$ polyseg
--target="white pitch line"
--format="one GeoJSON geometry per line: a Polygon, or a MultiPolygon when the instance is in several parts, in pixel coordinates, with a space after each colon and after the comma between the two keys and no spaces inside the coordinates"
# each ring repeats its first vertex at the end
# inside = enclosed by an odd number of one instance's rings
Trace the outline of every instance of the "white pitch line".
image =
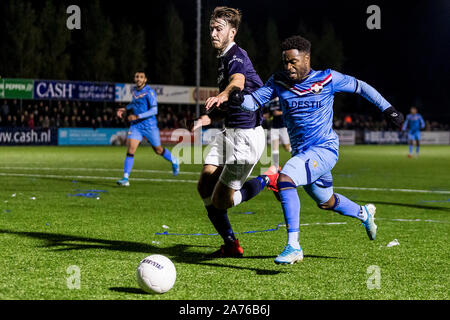
{"type": "MultiPolygon", "coordinates": [[[[450,191],[440,190],[431,190],[409,189],[380,188],[357,187],[334,186],[334,189],[356,190],[365,191],[387,191],[398,192],[419,193],[442,194],[450,194],[450,191]]],[[[0,173],[0,176],[17,176],[51,178],[65,178],[88,179],[92,179],[115,180],[119,178],[115,177],[95,176],[66,175],[56,175],[34,174],[6,173],[0,173]]],[[[131,180],[139,181],[162,182],[174,182],[197,183],[197,180],[168,179],[148,178],[133,178],[131,180]]],[[[74,169],[85,170],[82,168],[31,168],[24,168],[24,170],[76,170],[74,169]]],[[[112,171],[118,170],[122,173],[122,170],[116,169],[110,169],[92,168],[91,171],[112,171]]],[[[141,172],[166,173],[166,171],[150,170],[141,170],[141,172]]],[[[194,174],[194,172],[185,172],[185,174],[194,174]]],[[[17,167],[12,167],[9,169],[20,169],[17,167]]],[[[0,170],[8,168],[6,167],[0,167],[0,170]]],[[[135,172],[140,172],[136,170],[132,170],[135,172]]],[[[87,167],[86,170],[90,170],[87,167]]]]}
{"type": "Polygon", "coordinates": [[[446,194],[450,194],[450,191],[438,190],[430,190],[410,189],[403,189],[383,188],[377,188],[357,187],[351,187],[333,186],[334,189],[358,190],[367,191],[388,191],[401,192],[422,193],[427,193],[446,194]]]}
{"type": "MultiPolygon", "coordinates": [[[[31,174],[8,173],[0,173],[0,176],[8,176],[27,177],[50,178],[59,178],[82,179],[87,179],[108,180],[118,180],[118,177],[93,176],[65,175],[53,175],[31,174]]],[[[193,183],[197,183],[197,180],[192,180],[172,179],[168,179],[146,178],[134,178],[131,180],[137,181],[160,182],[174,182],[193,183]]]]}
{"type": "Polygon", "coordinates": [[[442,223],[450,223],[450,221],[446,221],[427,219],[399,219],[401,218],[395,219],[377,218],[374,219],[377,220],[384,220],[398,222],[425,222],[442,223]]]}
{"type": "MultiPolygon", "coordinates": [[[[0,167],[0,169],[13,170],[27,170],[31,171],[33,170],[54,171],[58,170],[63,171],[88,171],[109,172],[123,172],[123,169],[109,168],[61,168],[57,167],[53,168],[47,167],[0,167]]],[[[156,170],[151,170],[133,169],[133,172],[142,173],[163,173],[172,174],[172,171],[156,170]]],[[[180,171],[179,174],[190,175],[200,175],[200,172],[180,171]]]]}

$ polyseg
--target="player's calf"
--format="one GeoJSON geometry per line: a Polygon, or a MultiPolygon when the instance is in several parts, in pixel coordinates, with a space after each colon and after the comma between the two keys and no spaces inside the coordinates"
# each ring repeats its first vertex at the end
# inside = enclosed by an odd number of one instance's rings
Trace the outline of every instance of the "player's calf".
{"type": "Polygon", "coordinates": [[[211,165],[204,165],[199,180],[197,184],[197,190],[202,199],[210,198],[213,192],[215,186],[217,182],[222,171],[222,167],[219,167],[211,165]]]}
{"type": "Polygon", "coordinates": [[[215,186],[214,189],[211,199],[214,206],[219,209],[226,209],[230,208],[234,206],[234,202],[233,197],[235,192],[236,191],[223,183],[219,181],[215,186]]]}
{"type": "Polygon", "coordinates": [[[359,219],[366,230],[370,240],[374,240],[376,235],[377,227],[374,221],[374,217],[376,209],[374,205],[372,204],[361,206],[352,201],[345,197],[339,194],[334,193],[331,198],[327,201],[323,203],[319,203],[318,207],[324,210],[331,210],[343,215],[359,219]]]}

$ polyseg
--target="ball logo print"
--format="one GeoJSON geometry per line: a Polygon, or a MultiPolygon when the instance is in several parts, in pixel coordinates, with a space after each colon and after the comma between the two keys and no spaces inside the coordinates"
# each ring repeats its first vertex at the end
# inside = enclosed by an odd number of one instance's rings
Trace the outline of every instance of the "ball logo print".
{"type": "Polygon", "coordinates": [[[148,293],[164,293],[170,290],[174,285],[176,278],[176,268],[170,259],[162,255],[155,254],[147,257],[140,262],[137,268],[137,272],[136,274],[139,287],[144,291],[148,293]]]}

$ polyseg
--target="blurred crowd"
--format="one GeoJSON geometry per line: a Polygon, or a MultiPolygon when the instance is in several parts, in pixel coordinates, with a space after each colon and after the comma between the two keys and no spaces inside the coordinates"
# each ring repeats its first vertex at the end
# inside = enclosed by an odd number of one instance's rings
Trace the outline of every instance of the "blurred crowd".
{"type": "MultiPolygon", "coordinates": [[[[0,106],[0,127],[37,128],[69,127],[86,128],[124,128],[129,126],[129,122],[125,119],[119,118],[116,114],[116,109],[120,107],[125,107],[126,104],[121,104],[101,102],[59,101],[29,101],[7,100],[3,100],[0,106]]],[[[169,106],[159,105],[157,118],[159,129],[170,129],[184,127],[186,119],[193,119],[195,112],[192,106],[169,106]]]]}
{"type": "MultiPolygon", "coordinates": [[[[365,130],[380,131],[385,130],[390,126],[385,119],[374,119],[374,117],[369,115],[352,114],[350,115],[346,115],[342,117],[335,117],[334,122],[334,129],[347,130],[365,130]]],[[[443,123],[431,120],[427,120],[424,116],[424,118],[426,125],[424,131],[446,131],[450,130],[450,125],[447,123],[443,123]]]]}
{"type": "MultiPolygon", "coordinates": [[[[129,126],[128,120],[117,117],[116,108],[126,106],[122,104],[102,102],[57,101],[3,100],[0,104],[0,127],[50,128],[54,127],[103,128],[124,128],[129,126]]],[[[186,121],[195,119],[195,106],[189,105],[159,105],[157,118],[159,129],[173,129],[185,127],[186,121]]],[[[352,114],[341,116],[335,115],[334,124],[334,129],[349,130],[385,130],[388,126],[385,120],[375,119],[369,115],[352,114]]],[[[428,120],[424,116],[426,123],[425,131],[450,130],[450,124],[428,120]]],[[[264,127],[270,128],[270,117],[265,120],[264,127]]]]}

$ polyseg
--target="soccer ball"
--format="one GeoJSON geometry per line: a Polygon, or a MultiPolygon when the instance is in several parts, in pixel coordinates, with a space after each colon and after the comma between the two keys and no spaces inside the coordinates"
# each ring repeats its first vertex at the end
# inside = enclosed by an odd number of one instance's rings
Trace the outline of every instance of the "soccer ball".
{"type": "Polygon", "coordinates": [[[170,290],[174,285],[176,278],[176,270],[174,265],[171,260],[164,256],[155,254],[157,255],[151,255],[142,260],[137,267],[137,281],[141,289],[149,293],[155,292],[158,293],[164,293],[170,290]]]}

